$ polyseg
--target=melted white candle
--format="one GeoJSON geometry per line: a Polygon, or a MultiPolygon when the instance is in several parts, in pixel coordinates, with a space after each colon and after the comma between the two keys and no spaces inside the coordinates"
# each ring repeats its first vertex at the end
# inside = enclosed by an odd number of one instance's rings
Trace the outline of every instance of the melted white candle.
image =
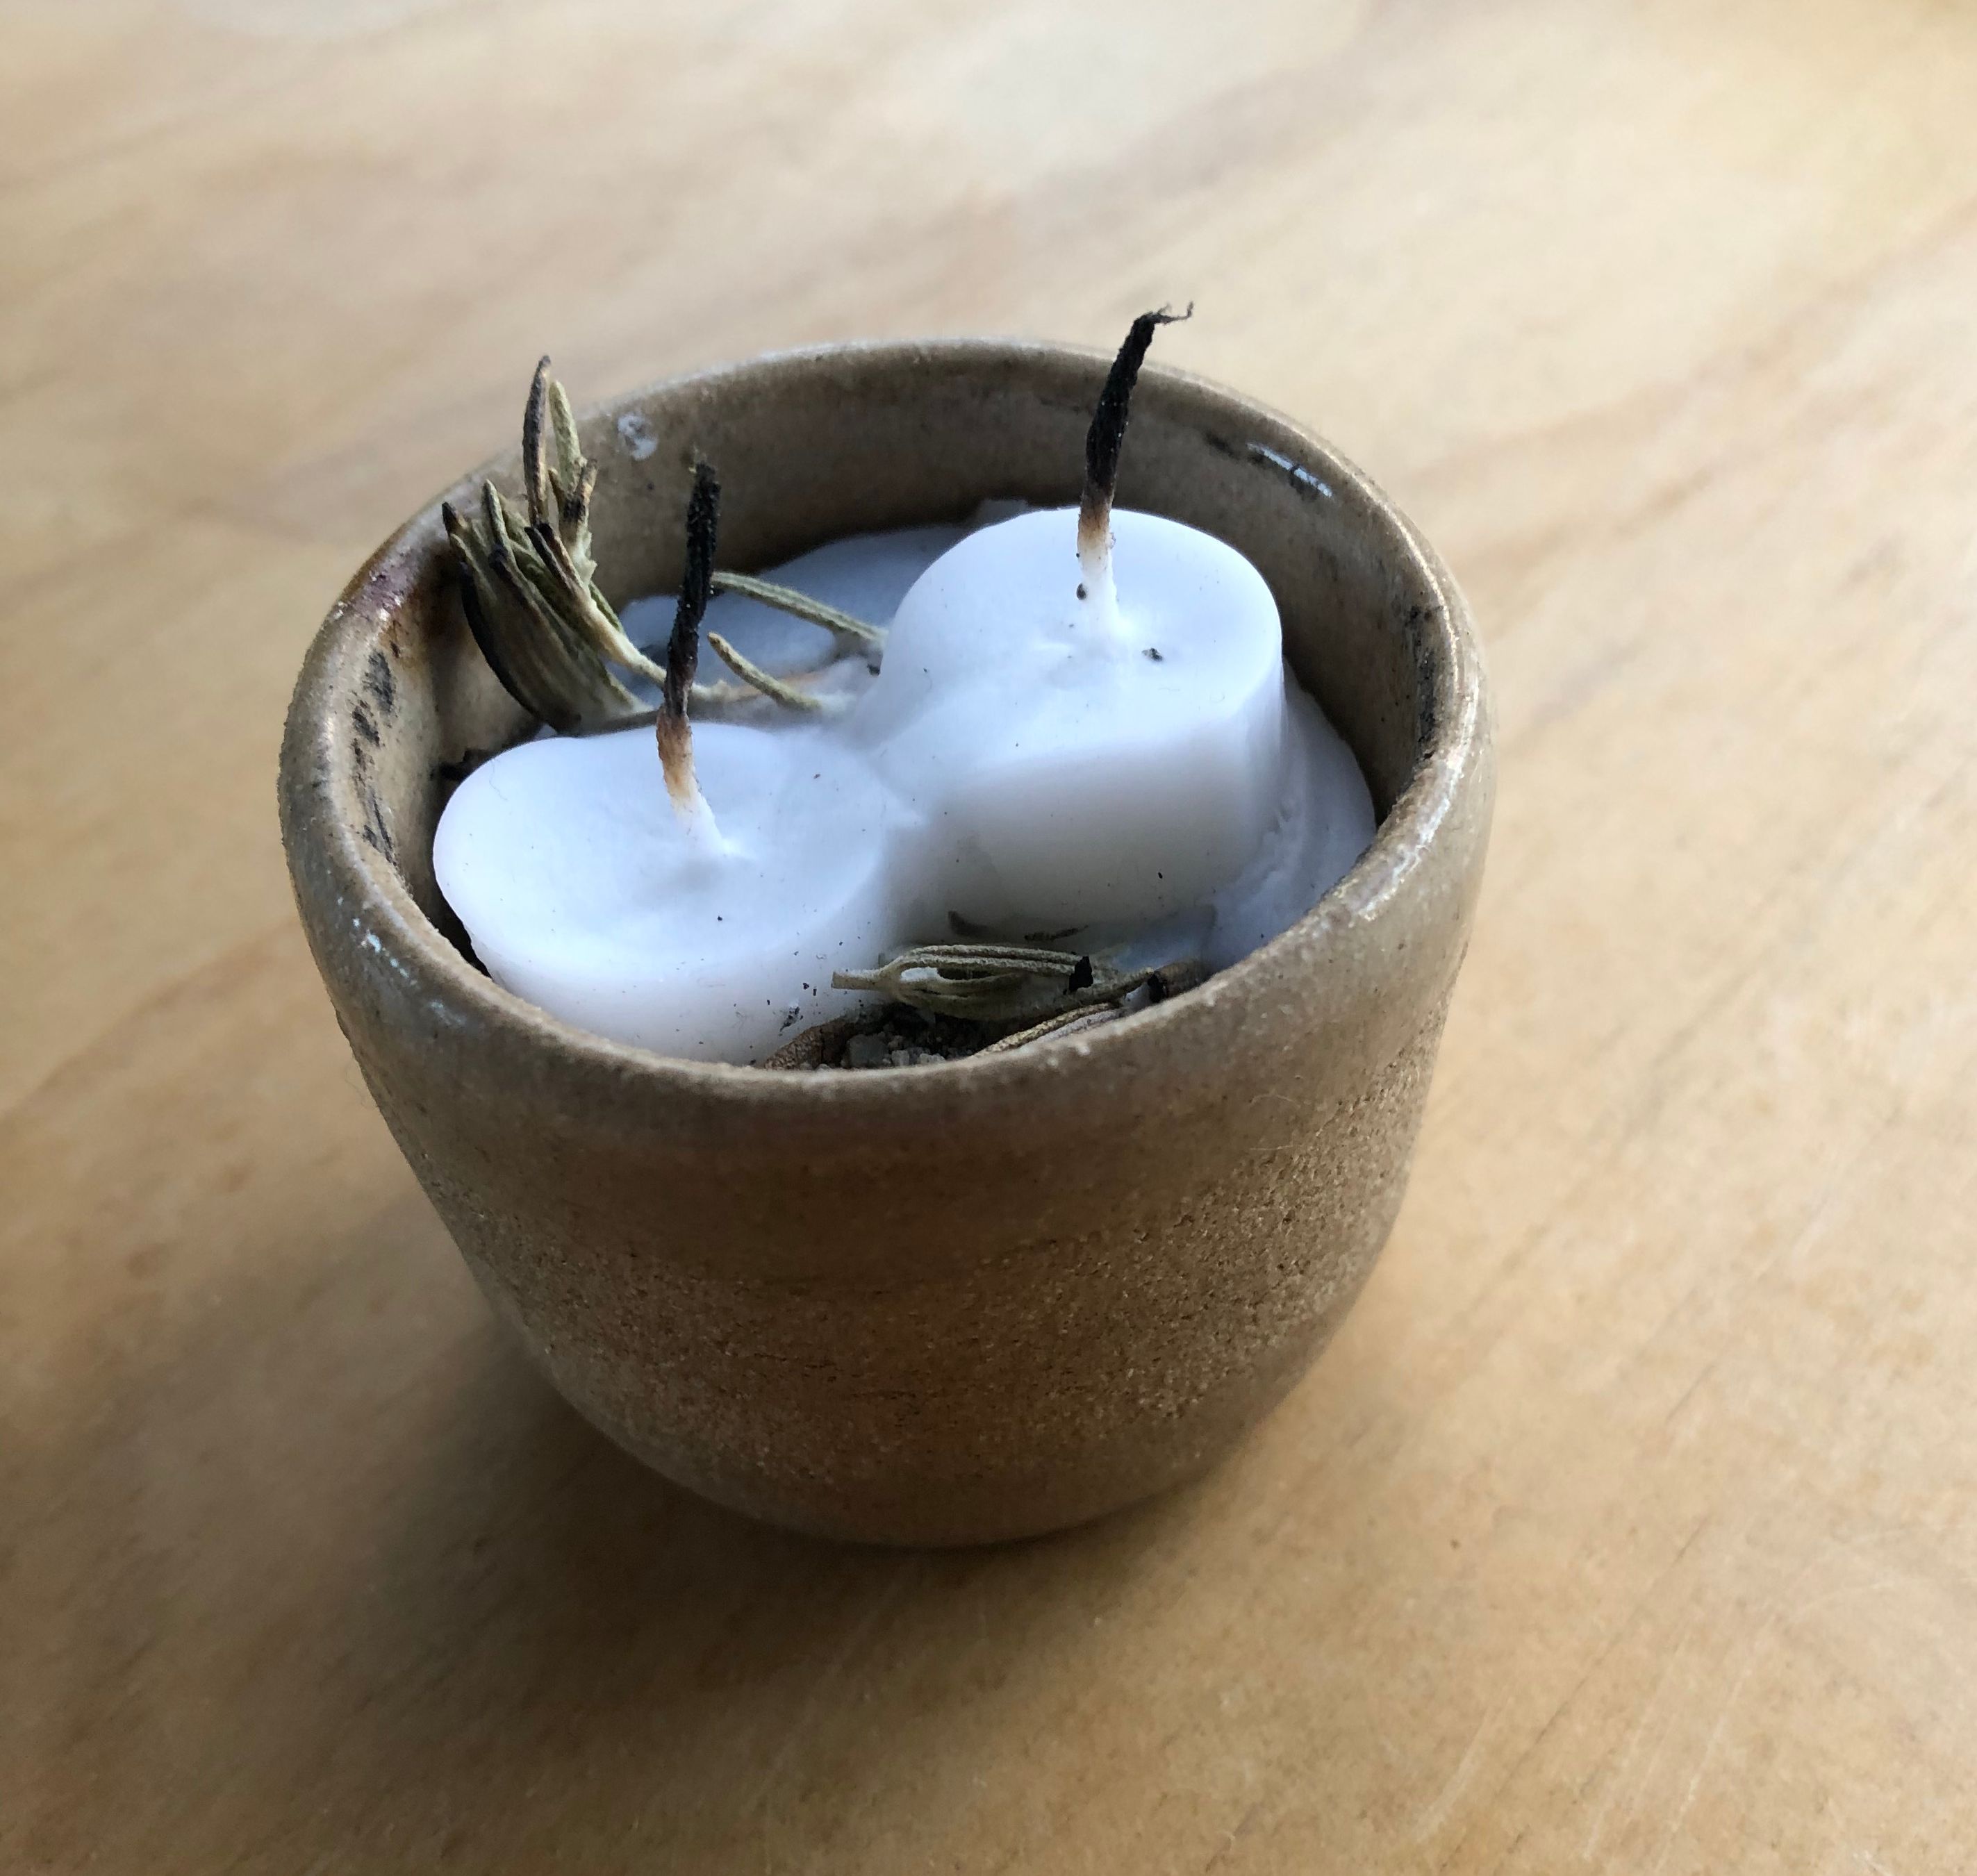
{"type": "Polygon", "coordinates": [[[1285,788],[1286,707],[1280,621],[1269,589],[1249,562],[1213,536],[1157,516],[1121,512],[1114,516],[1116,608],[1100,591],[1081,601],[1075,509],[1036,510],[972,534],[928,569],[899,605],[880,676],[847,726],[924,821],[922,850],[913,865],[922,925],[959,922],[1002,933],[1153,922],[1204,901],[1243,872],[1277,819],[1285,788]]]}
{"type": "Polygon", "coordinates": [[[1113,948],[1124,968],[1151,967],[1182,957],[1196,957],[1213,969],[1223,969],[1290,928],[1349,871],[1371,840],[1376,821],[1370,791],[1351,750],[1310,697],[1293,682],[1289,687],[1286,755],[1276,814],[1267,833],[1240,872],[1203,903],[1146,926],[1090,928],[1059,942],[1088,951],[1113,948]]]}
{"type": "MultiPolygon", "coordinates": [[[[976,532],[926,528],[834,542],[771,575],[893,631],[876,681],[854,658],[835,677],[848,713],[696,727],[695,762],[720,838],[680,817],[665,791],[651,730],[535,740],[490,761],[461,785],[441,818],[433,856],[440,887],[498,982],[579,1027],[674,1057],[758,1061],[797,1027],[860,1006],[859,995],[829,988],[833,970],[868,968],[899,945],[952,938],[957,922],[1017,935],[1073,929],[1078,948],[1121,948],[1129,965],[1194,955],[1220,968],[1290,926],[1348,869],[1373,836],[1373,804],[1355,760],[1311,700],[1286,678],[1275,602],[1256,570],[1227,546],[1174,523],[1127,512],[1114,514],[1116,595],[1080,602],[1074,511],[1032,511],[976,532]]],[[[706,624],[770,670],[803,670],[828,653],[828,634],[732,595],[711,606],[706,624]]],[[[626,608],[635,639],[670,625],[670,600],[626,608]]]]}
{"type": "Polygon", "coordinates": [[[534,740],[507,752],[468,776],[448,804],[435,836],[434,862],[438,883],[491,974],[505,987],[580,1027],[674,1057],[748,1062],[773,1050],[784,1030],[854,1007],[856,995],[830,989],[832,971],[867,968],[892,939],[898,920],[888,865],[889,795],[870,766],[840,740],[813,727],[777,734],[718,723],[695,730],[695,767],[720,826],[718,848],[677,813],[663,786],[651,730],[534,740]]]}

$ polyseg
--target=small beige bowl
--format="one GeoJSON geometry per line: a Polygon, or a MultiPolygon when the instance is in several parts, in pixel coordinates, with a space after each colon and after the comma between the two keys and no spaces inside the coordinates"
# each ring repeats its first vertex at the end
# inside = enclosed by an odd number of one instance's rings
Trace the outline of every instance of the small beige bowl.
{"type": "MultiPolygon", "coordinates": [[[[582,1034],[500,989],[467,960],[430,867],[434,824],[464,753],[507,745],[527,727],[481,661],[460,612],[436,503],[394,535],[351,582],[313,643],[287,721],[279,786],[283,834],[302,918],[342,1027],[385,1119],[492,1304],[560,1391],[609,1435],[672,1479],[748,1513],[812,1531],[899,1544],[975,1542],[1040,1532],[1118,1508],[1203,1469],[1284,1395],[1331,1335],[1365,1281],[1395,1216],[1479,883],[1492,798],[1493,755],[1483,672],[1460,595],[1434,555],[1371,484],[1312,435],[1232,392],[1157,368],[1139,387],[1118,499],[1211,531],[1254,561],[1279,599],[1290,661],[1359,754],[1383,819],[1362,861],[1297,927],[1196,991],[1089,1035],[955,1065],[818,1076],[668,1060],[582,1034]]],[[[691,460],[704,454],[723,474],[723,563],[754,569],[845,533],[965,516],[985,496],[1074,502],[1086,422],[1108,360],[1056,347],[962,341],[836,347],[776,356],[655,386],[589,415],[583,446],[602,464],[598,554],[616,600],[672,586],[691,460]]],[[[513,490],[513,455],[491,471],[513,490]]]]}

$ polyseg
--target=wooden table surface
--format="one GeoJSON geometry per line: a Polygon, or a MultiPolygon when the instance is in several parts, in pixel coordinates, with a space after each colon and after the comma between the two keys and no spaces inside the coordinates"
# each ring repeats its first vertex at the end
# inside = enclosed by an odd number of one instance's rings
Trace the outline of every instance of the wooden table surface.
{"type": "Polygon", "coordinates": [[[8,0],[0,5],[0,1869],[161,1872],[447,1868],[749,1871],[1752,1871],[1905,1876],[1977,1868],[1977,14],[1920,0],[991,5],[971,0],[753,0],[744,5],[8,0]],[[344,576],[401,516],[510,434],[540,350],[583,396],[764,348],[847,335],[991,331],[1109,344],[1143,305],[1195,298],[1162,356],[1259,394],[1323,430],[1392,490],[1441,547],[1474,600],[1497,682],[1503,773],[1489,883],[1400,1225],[1358,1308],[1315,1371],[1240,1454],[1198,1488],[1067,1537],[978,1555],[854,1552],[754,1528],[649,1477],[579,1423],[507,1346],[365,1098],[296,928],[275,832],[276,738],[302,648],[344,576]]]}

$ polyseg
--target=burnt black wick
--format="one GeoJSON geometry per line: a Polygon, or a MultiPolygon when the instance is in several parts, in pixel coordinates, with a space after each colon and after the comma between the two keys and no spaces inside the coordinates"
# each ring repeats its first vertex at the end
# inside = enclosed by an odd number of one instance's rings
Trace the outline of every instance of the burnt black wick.
{"type": "Polygon", "coordinates": [[[1084,586],[1092,588],[1108,574],[1111,516],[1133,390],[1157,328],[1191,318],[1193,303],[1178,315],[1163,308],[1144,313],[1134,319],[1111,365],[1096,405],[1085,443],[1086,472],[1080,507],[1078,542],[1084,586]]]}
{"type": "Polygon", "coordinates": [[[675,612],[667,647],[665,702],[668,712],[684,717],[698,667],[701,628],[711,596],[714,565],[718,540],[721,492],[718,476],[711,463],[697,463],[687,513],[685,563],[675,612]]]}
{"type": "Polygon", "coordinates": [[[718,475],[710,463],[697,463],[687,512],[685,562],[675,613],[666,649],[665,676],[655,731],[668,792],[683,808],[697,799],[698,790],[693,770],[691,727],[688,711],[698,661],[701,628],[712,592],[714,562],[718,539],[720,487],[718,475]]]}

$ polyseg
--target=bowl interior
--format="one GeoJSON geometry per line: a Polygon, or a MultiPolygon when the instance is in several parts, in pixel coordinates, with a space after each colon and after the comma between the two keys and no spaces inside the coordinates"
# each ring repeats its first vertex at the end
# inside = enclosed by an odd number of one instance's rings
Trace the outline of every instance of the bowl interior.
{"type": "MultiPolygon", "coordinates": [[[[778,356],[649,387],[586,414],[583,446],[601,468],[594,519],[600,579],[615,604],[673,588],[678,577],[685,506],[695,461],[712,461],[723,479],[721,564],[754,570],[847,533],[966,517],[988,496],[1064,505],[1078,498],[1084,431],[1107,360],[1061,348],[956,342],[837,348],[778,356]]],[[[1383,822],[1434,760],[1460,653],[1444,578],[1398,516],[1359,473],[1312,437],[1262,407],[1183,374],[1150,368],[1137,389],[1117,496],[1121,504],[1185,521],[1233,545],[1259,568],[1278,598],[1290,664],[1358,754],[1383,822]]],[[[430,865],[433,829],[464,764],[514,741],[532,726],[487,670],[464,620],[435,506],[384,549],[366,577],[387,572],[396,605],[378,612],[388,636],[370,655],[351,741],[368,847],[399,875],[425,915],[464,953],[464,935],[438,894],[430,865]]],[[[518,493],[518,453],[511,452],[450,493],[470,501],[483,472],[518,493]]]]}

